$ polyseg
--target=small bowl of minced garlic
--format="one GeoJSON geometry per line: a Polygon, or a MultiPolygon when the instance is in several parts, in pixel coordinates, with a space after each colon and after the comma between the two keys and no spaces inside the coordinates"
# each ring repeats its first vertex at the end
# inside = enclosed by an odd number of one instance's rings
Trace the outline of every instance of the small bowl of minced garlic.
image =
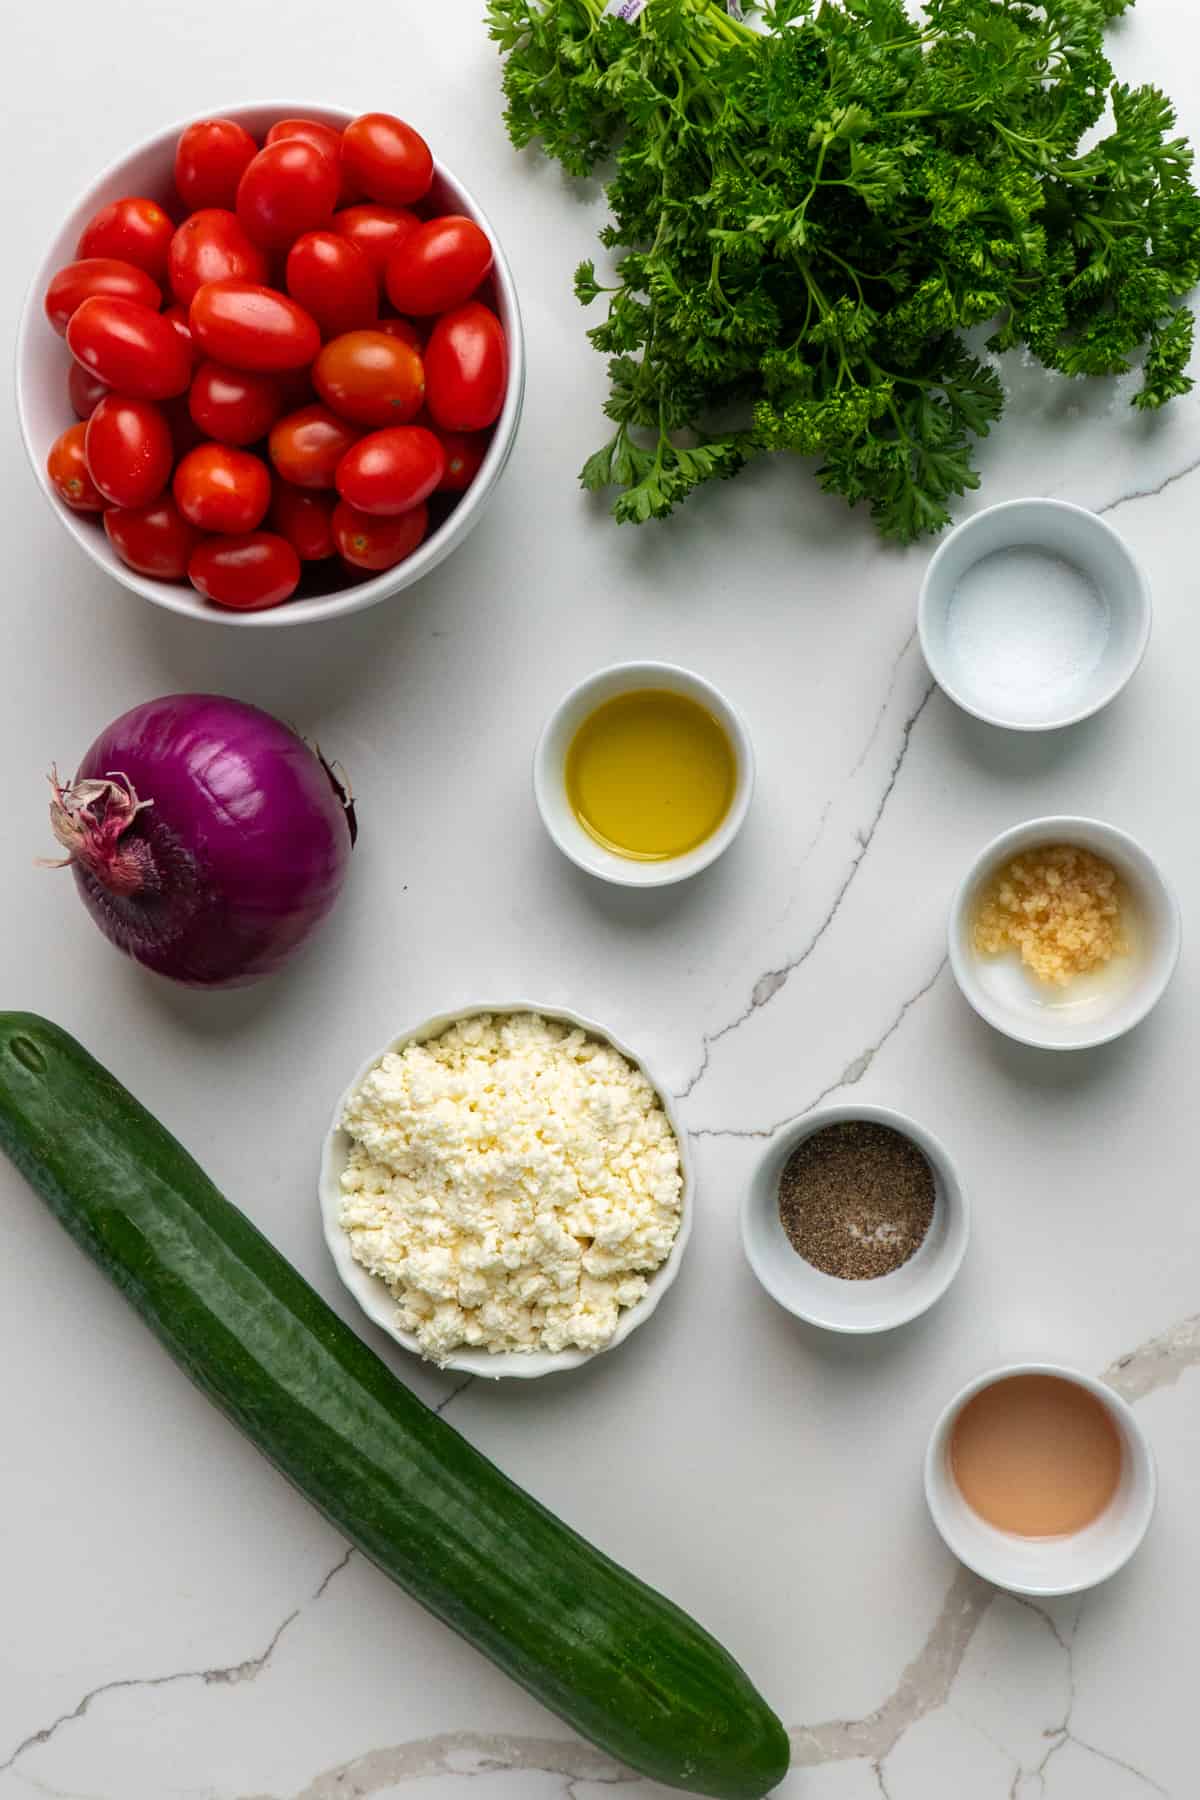
{"type": "Polygon", "coordinates": [[[1009,1037],[1031,1046],[1059,1050],[1091,1048],[1123,1035],[1142,1020],[1162,996],[1174,972],[1182,946],[1179,902],[1153,856],[1127,833],[1093,819],[1063,816],[1034,819],[1004,832],[985,847],[972,863],[953,900],[949,925],[949,960],[961,991],[979,1016],[1009,1037]]]}
{"type": "Polygon", "coordinates": [[[340,1278],[368,1316],[403,1347],[448,1370],[491,1377],[532,1377],[574,1368],[621,1343],[650,1316],[675,1278],[690,1234],[694,1181],[686,1138],[669,1095],[636,1056],[601,1026],[569,1010],[522,1001],[460,1009],[425,1021],[368,1060],[340,1099],[323,1151],[319,1190],[324,1234],[340,1278]]]}

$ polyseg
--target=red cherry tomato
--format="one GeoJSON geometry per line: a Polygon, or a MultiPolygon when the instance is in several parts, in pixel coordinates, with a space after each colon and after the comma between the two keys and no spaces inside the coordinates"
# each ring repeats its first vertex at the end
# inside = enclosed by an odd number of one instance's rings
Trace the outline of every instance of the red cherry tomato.
{"type": "Polygon", "coordinates": [[[239,183],[236,208],[242,226],[253,241],[267,249],[284,249],[303,233],[329,224],[340,193],[340,163],[305,139],[292,137],[267,145],[248,166],[239,183]]]}
{"type": "Polygon", "coordinates": [[[403,514],[391,517],[375,516],[359,511],[343,499],[335,507],[332,524],[336,547],[344,561],[356,568],[377,572],[389,569],[407,558],[424,538],[428,527],[428,510],[422,503],[403,514]]]}
{"type": "Polygon", "coordinates": [[[344,456],[336,471],[336,485],[340,496],[361,512],[386,516],[408,512],[435,491],[445,472],[445,452],[439,439],[424,427],[411,425],[377,431],[363,438],[344,456]]]}
{"type": "Polygon", "coordinates": [[[191,376],[191,357],[187,346],[170,323],[148,307],[121,297],[96,295],[84,300],[72,316],[66,333],[71,354],[91,372],[112,387],[135,398],[162,399],[183,392],[191,376]]]}
{"type": "Polygon", "coordinates": [[[187,572],[193,586],[212,602],[239,611],[261,610],[278,605],[290,597],[300,581],[301,565],[295,549],[284,538],[268,532],[254,532],[243,535],[203,540],[192,553],[187,572]]]}
{"type": "Polygon", "coordinates": [[[142,197],[126,197],[112,202],[100,209],[84,228],[76,248],[76,258],[108,257],[126,261],[142,269],[161,285],[165,274],[167,253],[174,227],[168,215],[155,200],[142,197]]]}
{"type": "Polygon", "coordinates": [[[83,513],[103,512],[106,502],[96,486],[88,470],[85,453],[85,424],[77,423],[65,430],[52,446],[47,459],[47,475],[57,495],[71,510],[83,513]]]}
{"type": "Polygon", "coordinates": [[[360,424],[377,427],[405,424],[414,418],[424,401],[425,383],[422,359],[408,343],[388,332],[373,329],[349,332],[324,345],[313,367],[312,381],[318,394],[339,414],[360,424]]]}
{"type": "Polygon", "coordinates": [[[48,320],[59,336],[64,336],[71,316],[83,300],[93,295],[115,295],[129,299],[155,310],[160,306],[162,297],[158,287],[143,270],[133,264],[116,259],[95,257],[74,262],[59,270],[48,285],[43,306],[48,320]]]}
{"type": "Polygon", "coordinates": [[[382,287],[387,263],[391,254],[420,224],[419,216],[408,210],[370,204],[353,205],[334,214],[332,229],[362,250],[370,262],[378,283],[382,287]]]}
{"type": "Polygon", "coordinates": [[[330,231],[314,231],[301,236],[291,247],[286,262],[286,287],[290,295],[311,314],[326,337],[334,337],[349,330],[374,325],[378,307],[378,289],[373,271],[363,252],[348,240],[330,231]]]}
{"type": "Polygon", "coordinates": [[[350,180],[373,200],[389,205],[406,206],[420,200],[428,193],[433,177],[433,160],[428,145],[413,128],[394,116],[383,113],[368,113],[354,120],[344,130],[342,144],[342,164],[350,180]]]}
{"type": "Polygon", "coordinates": [[[191,417],[188,394],[184,393],[163,403],[163,408],[172,437],[176,462],[206,440],[191,417]]]}
{"type": "Polygon", "coordinates": [[[122,561],[137,572],[163,580],[177,580],[186,576],[189,559],[199,540],[199,534],[180,512],[170,496],[165,495],[150,504],[133,508],[111,507],[104,512],[104,529],[115,552],[122,561]]]}
{"type": "Polygon", "coordinates": [[[316,120],[289,118],[272,125],[264,141],[268,145],[291,138],[303,139],[332,158],[338,165],[341,178],[338,203],[344,203],[352,191],[341,165],[342,132],[316,120]]]}
{"type": "Polygon", "coordinates": [[[195,123],[185,128],[178,141],[174,169],[176,191],[189,211],[211,208],[232,209],[241,175],[257,153],[258,147],[254,139],[241,125],[230,119],[219,118],[195,123]]]}
{"type": "Polygon", "coordinates": [[[189,306],[199,288],[209,281],[233,279],[266,284],[270,274],[269,261],[264,251],[250,240],[234,213],[211,207],[192,214],[173,235],[168,256],[168,275],[172,292],[182,305],[189,306]]]}
{"type": "Polygon", "coordinates": [[[334,488],[337,465],[362,435],[360,431],[321,405],[313,404],[281,418],[271,431],[267,450],[274,468],[284,481],[306,490],[334,488]]]}
{"type": "Polygon", "coordinates": [[[421,354],[423,351],[426,338],[412,321],[403,318],[387,317],[377,320],[374,329],[381,331],[402,341],[421,354]]]}
{"type": "Polygon", "coordinates": [[[495,313],[481,303],[473,301],[439,317],[427,343],[424,360],[429,411],[436,425],[444,429],[470,432],[484,429],[495,422],[503,406],[508,378],[508,351],[503,328],[495,313]]]}
{"type": "Polygon", "coordinates": [[[92,480],[109,504],[120,507],[141,507],[158,498],[168,482],[174,460],[173,440],[164,412],[152,402],[112,393],[101,400],[86,424],[85,452],[92,480]]]}
{"type": "Polygon", "coordinates": [[[471,486],[482,464],[490,442],[490,436],[486,433],[471,434],[446,431],[437,432],[445,454],[445,470],[439,485],[439,492],[462,492],[471,486]]]}
{"type": "Polygon", "coordinates": [[[196,350],[189,326],[187,309],[178,302],[164,309],[162,316],[170,325],[186,346],[193,369],[196,361],[196,350]]]}
{"type": "Polygon", "coordinates": [[[321,343],[317,323],[290,298],[269,287],[240,280],[228,279],[206,283],[193,298],[189,314],[191,332],[202,352],[214,360],[239,368],[274,372],[303,368],[315,358],[321,343]]]}
{"type": "Polygon", "coordinates": [[[435,315],[462,304],[473,294],[493,266],[493,251],[488,237],[472,219],[461,215],[447,215],[424,222],[395,248],[390,255],[385,274],[388,297],[399,312],[423,316],[435,315]]]}
{"type": "Polygon", "coordinates": [[[331,523],[335,502],[333,494],[305,491],[277,479],[273,483],[268,521],[272,528],[290,543],[302,561],[318,561],[333,556],[336,552],[331,523]]]}
{"type": "Polygon", "coordinates": [[[172,484],[174,497],[184,517],[201,531],[227,534],[253,532],[265,516],[270,500],[270,477],[263,460],[245,451],[219,444],[205,443],[190,451],[177,466],[172,484]]]}
{"type": "Polygon", "coordinates": [[[110,391],[107,385],[94,376],[78,362],[72,361],[68,378],[68,390],[71,406],[79,419],[86,420],[104,395],[110,391]]]}
{"type": "Polygon", "coordinates": [[[249,445],[264,437],[284,409],[277,381],[269,375],[231,368],[212,361],[204,361],[195,372],[189,393],[189,409],[193,421],[203,435],[224,444],[236,446],[249,445]]]}

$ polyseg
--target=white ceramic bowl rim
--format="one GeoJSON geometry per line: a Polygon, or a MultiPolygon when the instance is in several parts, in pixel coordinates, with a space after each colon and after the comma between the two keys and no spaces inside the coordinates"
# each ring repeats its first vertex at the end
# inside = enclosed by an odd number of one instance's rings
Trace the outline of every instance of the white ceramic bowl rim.
{"type": "MultiPolygon", "coordinates": [[[[509,369],[507,393],[486,454],[473,483],[449,514],[409,558],[395,568],[331,593],[302,597],[275,608],[243,613],[206,604],[188,585],[147,578],[119,562],[94,519],[72,514],[55,499],[45,473],[45,458],[53,437],[43,438],[32,421],[31,366],[34,358],[59,346],[44,318],[41,300],[50,277],[70,256],[59,243],[68,224],[75,233],[87,215],[103,202],[100,196],[122,185],[127,166],[147,156],[172,153],[175,139],[190,124],[217,116],[255,122],[254,130],[263,130],[262,121],[304,116],[339,126],[356,116],[351,110],[309,101],[282,100],[240,103],[194,113],[150,135],[111,162],[63,214],[63,223],[41,260],[27,292],[16,335],[15,372],[17,410],[22,436],[37,483],[57,518],[96,565],[129,590],[173,613],[203,622],[241,629],[264,629],[312,623],[361,611],[404,590],[437,567],[467,536],[491,498],[512,451],[523,404],[526,364],[520,307],[512,271],[493,225],[471,193],[443,162],[435,160],[435,187],[442,183],[488,235],[495,255],[492,275],[508,341],[509,369]]],[[[65,362],[62,430],[75,421],[65,401],[65,362]]]]}
{"type": "Polygon", "coordinates": [[[743,1250],[753,1272],[767,1293],[783,1308],[812,1325],[843,1334],[863,1335],[894,1329],[922,1315],[944,1295],[960,1269],[970,1238],[970,1202],[956,1165],[941,1140],[911,1117],[885,1106],[848,1102],[824,1107],[800,1116],[773,1138],[757,1164],[741,1200],[740,1219],[743,1250]],[[937,1193],[935,1216],[924,1244],[895,1272],[872,1280],[845,1281],[813,1268],[792,1248],[777,1220],[778,1178],[789,1156],[803,1140],[829,1125],[857,1121],[882,1124],[909,1138],[926,1157],[934,1171],[937,1193]]]}
{"type": "Polygon", "coordinates": [[[1141,665],[1148,647],[1152,623],[1152,602],[1148,579],[1140,562],[1123,536],[1106,519],[1086,508],[1058,498],[1019,497],[986,507],[957,524],[942,540],[926,568],[918,599],[918,633],[924,658],[939,687],[961,710],[996,728],[1026,732],[1064,729],[1101,711],[1123,690],[1141,665]],[[1085,524],[1127,570],[1138,595],[1137,617],[1126,655],[1105,682],[1096,686],[1082,701],[1055,715],[1040,719],[1017,718],[986,708],[965,694],[948,671],[932,626],[932,609],[941,596],[939,584],[946,564],[952,560],[961,545],[997,519],[1008,517],[1014,528],[1004,547],[1027,545],[1032,541],[1016,528],[1021,514],[1038,510],[1066,515],[1085,524]]]}
{"type": "Polygon", "coordinates": [[[546,830],[559,849],[581,869],[615,885],[642,888],[673,885],[706,869],[730,846],[742,828],[752,800],[755,782],[755,758],[750,733],[738,709],[712,681],[681,665],[659,661],[627,661],[604,666],[577,682],[553,708],[539,737],[533,757],[533,781],[536,804],[546,830]],[[722,725],[734,751],[737,772],[734,796],[726,815],[712,835],[687,853],[659,861],[643,861],[613,853],[589,835],[575,817],[566,796],[564,778],[566,750],[577,726],[597,706],[615,695],[660,686],[688,695],[712,713],[722,725]]]}
{"type": "Polygon", "coordinates": [[[467,1004],[430,1018],[393,1039],[365,1061],[340,1097],[322,1147],[319,1194],[323,1233],[340,1279],[372,1322],[412,1354],[423,1355],[415,1335],[401,1330],[395,1322],[396,1303],[383,1280],[370,1274],[352,1255],[349,1239],[338,1220],[341,1192],[339,1179],[349,1141],[339,1122],[351,1093],[386,1054],[435,1037],[460,1020],[485,1014],[495,1016],[529,1013],[571,1025],[612,1046],[644,1075],[654,1089],[677,1139],[683,1180],[679,1229],[666,1261],[648,1278],[647,1292],[634,1306],[621,1310],[614,1335],[601,1350],[532,1351],[495,1353],[465,1347],[455,1351],[444,1363],[429,1365],[445,1372],[459,1372],[497,1379],[503,1377],[528,1378],[574,1369],[616,1348],[650,1317],[677,1276],[691,1233],[694,1213],[695,1177],[689,1145],[670,1091],[655,1079],[643,1060],[606,1027],[569,1008],[521,999],[490,1004],[467,1004]]]}
{"type": "Polygon", "coordinates": [[[924,1488],[931,1517],[945,1544],[960,1561],[984,1579],[1014,1592],[1046,1598],[1084,1591],[1111,1577],[1130,1559],[1145,1537],[1157,1505],[1157,1469],[1148,1439],[1127,1401],[1105,1382],[1069,1366],[1043,1360],[1014,1361],[986,1371],[966,1384],[943,1408],[930,1435],[924,1461],[924,1488]],[[1104,1515],[1085,1531],[1060,1539],[1022,1539],[994,1528],[973,1511],[957,1489],[946,1459],[950,1435],[959,1413],[975,1395],[998,1382],[1021,1375],[1048,1375],[1075,1383],[1100,1400],[1109,1411],[1122,1437],[1124,1504],[1119,1516],[1104,1515]],[[1057,1564],[1062,1572],[1055,1577],[1044,1572],[1057,1564]],[[1030,1579],[1035,1566],[1044,1571],[1030,1579]]]}

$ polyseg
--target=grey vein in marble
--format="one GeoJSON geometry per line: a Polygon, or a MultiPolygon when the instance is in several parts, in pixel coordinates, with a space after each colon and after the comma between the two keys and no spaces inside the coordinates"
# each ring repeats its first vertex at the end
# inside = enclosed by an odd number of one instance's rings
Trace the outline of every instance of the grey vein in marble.
{"type": "Polygon", "coordinates": [[[1135,501],[1160,495],[1170,487],[1183,480],[1200,469],[1200,456],[1183,468],[1168,475],[1157,485],[1149,488],[1132,490],[1095,509],[1098,515],[1108,514],[1120,507],[1135,501]]]}

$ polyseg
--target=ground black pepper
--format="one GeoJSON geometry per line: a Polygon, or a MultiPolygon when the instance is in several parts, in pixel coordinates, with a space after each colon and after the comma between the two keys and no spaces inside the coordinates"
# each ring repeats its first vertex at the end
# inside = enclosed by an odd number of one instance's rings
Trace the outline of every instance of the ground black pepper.
{"type": "Polygon", "coordinates": [[[927,1158],[910,1139],[890,1127],[863,1119],[829,1124],[803,1140],[786,1163],[779,1182],[779,1217],[793,1248],[813,1266],[831,1275],[853,1280],[878,1278],[902,1266],[920,1247],[932,1221],[935,1199],[935,1181],[927,1158]]]}

